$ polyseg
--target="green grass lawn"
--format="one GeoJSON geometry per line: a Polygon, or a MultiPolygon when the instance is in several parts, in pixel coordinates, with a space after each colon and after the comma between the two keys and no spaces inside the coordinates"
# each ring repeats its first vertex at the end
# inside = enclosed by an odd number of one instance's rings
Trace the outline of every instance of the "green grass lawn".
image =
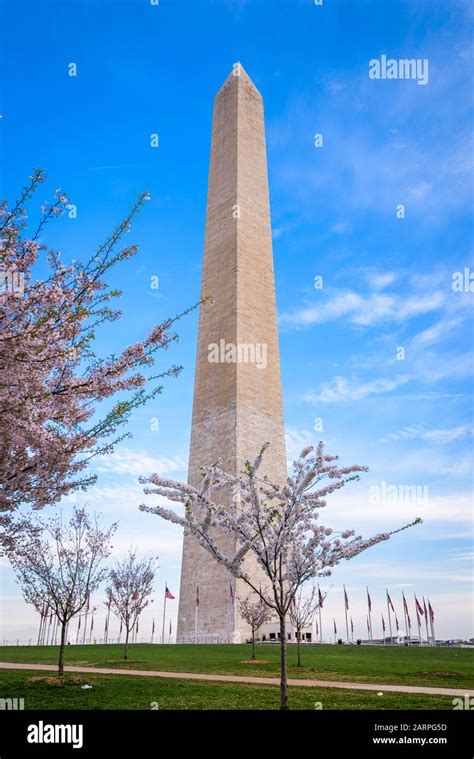
{"type": "MultiPolygon", "coordinates": [[[[279,708],[279,689],[275,686],[214,683],[117,675],[67,675],[62,679],[51,673],[0,670],[0,698],[24,698],[25,710],[49,709],[108,710],[124,709],[149,710],[156,703],[161,710],[266,710],[279,708]],[[92,684],[92,689],[81,689],[82,684],[92,684]]],[[[323,710],[340,709],[364,710],[371,709],[447,710],[452,709],[452,697],[388,693],[380,696],[375,692],[365,692],[324,688],[291,687],[289,696],[291,709],[314,710],[320,703],[323,710]]]]}
{"type": "MultiPolygon", "coordinates": [[[[302,646],[302,667],[296,667],[296,651],[294,645],[289,645],[289,677],[375,683],[383,683],[460,688],[474,688],[474,651],[469,649],[400,647],[394,646],[302,646]]],[[[248,645],[166,645],[134,644],[129,647],[129,661],[123,662],[123,645],[102,645],[66,646],[65,663],[84,666],[114,667],[134,669],[264,676],[279,676],[279,649],[277,645],[262,645],[257,648],[258,665],[249,663],[252,648],[248,645]]],[[[58,651],[57,647],[8,646],[0,648],[0,661],[56,664],[58,651]]]]}

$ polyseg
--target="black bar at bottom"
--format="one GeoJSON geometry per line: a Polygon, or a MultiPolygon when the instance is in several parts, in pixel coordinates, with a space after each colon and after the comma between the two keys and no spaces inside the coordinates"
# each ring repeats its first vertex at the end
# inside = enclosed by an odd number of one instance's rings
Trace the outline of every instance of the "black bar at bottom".
{"type": "Polygon", "coordinates": [[[267,757],[271,752],[306,751],[320,757],[322,751],[336,757],[351,756],[355,750],[362,756],[392,756],[401,753],[424,757],[451,756],[460,759],[473,758],[472,711],[320,711],[312,712],[180,711],[0,711],[0,759],[16,759],[33,756],[119,757],[128,756],[132,759],[162,755],[165,750],[170,752],[192,750],[211,755],[238,751],[254,757],[260,750],[267,757]],[[48,742],[52,738],[60,742],[48,742]]]}

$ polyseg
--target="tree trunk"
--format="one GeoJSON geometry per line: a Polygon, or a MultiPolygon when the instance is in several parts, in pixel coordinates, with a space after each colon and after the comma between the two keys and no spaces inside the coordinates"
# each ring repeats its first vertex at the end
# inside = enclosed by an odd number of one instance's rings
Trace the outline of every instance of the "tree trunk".
{"type": "Polygon", "coordinates": [[[300,667],[301,665],[300,646],[300,631],[296,631],[297,645],[297,666],[300,667]]]}
{"type": "Polygon", "coordinates": [[[256,660],[255,645],[255,630],[252,629],[252,660],[256,660]]]}
{"type": "Polygon", "coordinates": [[[124,660],[127,660],[128,658],[128,650],[129,634],[129,630],[127,626],[126,631],[125,649],[124,654],[124,660]]]}
{"type": "Polygon", "coordinates": [[[286,629],[286,621],[284,615],[280,615],[280,710],[289,710],[288,699],[287,668],[287,652],[286,629]]]}
{"type": "Polygon", "coordinates": [[[66,637],[66,631],[68,623],[64,620],[61,625],[61,632],[60,647],[58,665],[58,672],[61,677],[64,673],[64,653],[66,637]]]}

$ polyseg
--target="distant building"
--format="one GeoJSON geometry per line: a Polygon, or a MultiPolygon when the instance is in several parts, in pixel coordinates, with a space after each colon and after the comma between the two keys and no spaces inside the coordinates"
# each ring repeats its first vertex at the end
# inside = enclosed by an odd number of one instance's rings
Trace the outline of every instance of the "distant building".
{"type": "MultiPolygon", "coordinates": [[[[280,628],[278,622],[271,622],[263,625],[258,632],[258,640],[264,643],[272,642],[276,642],[280,640],[280,628]]],[[[311,626],[306,626],[301,633],[301,642],[309,643],[314,642],[314,630],[312,630],[311,626]]],[[[287,638],[288,642],[296,642],[296,630],[287,624],[287,638]]]]}

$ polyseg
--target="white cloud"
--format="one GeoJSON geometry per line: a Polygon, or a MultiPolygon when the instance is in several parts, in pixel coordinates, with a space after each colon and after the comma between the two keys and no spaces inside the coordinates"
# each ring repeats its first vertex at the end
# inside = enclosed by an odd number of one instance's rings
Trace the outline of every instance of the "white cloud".
{"type": "Polygon", "coordinates": [[[126,448],[122,448],[109,455],[99,457],[96,462],[95,467],[99,472],[112,472],[118,474],[125,474],[138,476],[142,475],[147,476],[153,473],[156,473],[161,475],[178,471],[185,471],[187,467],[186,462],[181,458],[176,456],[171,458],[163,457],[157,458],[144,451],[137,451],[126,448]]]}
{"type": "Polygon", "coordinates": [[[301,430],[291,427],[286,427],[285,432],[286,451],[290,467],[292,462],[297,459],[302,449],[308,445],[314,444],[315,440],[319,443],[318,433],[313,433],[307,430],[301,430]]]}
{"type": "Polygon", "coordinates": [[[454,319],[448,320],[442,319],[435,324],[416,335],[410,342],[410,348],[413,350],[417,350],[428,345],[430,345],[437,342],[450,333],[465,320],[462,316],[454,319]]]}
{"type": "Polygon", "coordinates": [[[394,432],[389,433],[385,436],[379,439],[379,442],[386,443],[401,440],[413,440],[418,439],[441,444],[446,444],[472,435],[473,430],[470,426],[464,425],[460,425],[450,428],[425,430],[418,427],[408,426],[394,432]]]}
{"type": "Polygon", "coordinates": [[[423,181],[408,189],[408,194],[411,200],[420,200],[424,199],[427,194],[431,191],[432,187],[432,183],[430,182],[423,181]]]}
{"type": "Polygon", "coordinates": [[[453,462],[451,465],[440,468],[440,473],[453,476],[461,476],[473,472],[472,456],[465,456],[460,459],[453,462]]]}
{"type": "Polygon", "coordinates": [[[373,395],[378,395],[390,392],[407,383],[411,379],[405,375],[401,375],[392,379],[387,379],[381,378],[364,382],[353,378],[349,380],[341,376],[334,377],[330,382],[322,383],[321,388],[318,392],[312,392],[305,395],[304,399],[314,404],[321,403],[333,403],[363,400],[373,395]]]}
{"type": "Polygon", "coordinates": [[[394,282],[396,280],[397,276],[395,272],[369,272],[367,276],[369,283],[375,290],[379,290],[383,289],[394,282]]]}
{"type": "MultiPolygon", "coordinates": [[[[322,302],[309,305],[289,313],[283,313],[280,318],[281,323],[293,326],[306,326],[339,320],[344,318],[351,324],[357,326],[371,326],[388,322],[403,322],[420,315],[427,314],[442,308],[446,301],[446,294],[440,291],[436,291],[425,295],[419,292],[408,295],[391,293],[377,293],[361,295],[351,290],[346,291],[334,290],[326,295],[322,292],[317,296],[322,302]]],[[[376,286],[380,289],[388,284],[387,275],[384,280],[380,275],[376,286]]]]}

